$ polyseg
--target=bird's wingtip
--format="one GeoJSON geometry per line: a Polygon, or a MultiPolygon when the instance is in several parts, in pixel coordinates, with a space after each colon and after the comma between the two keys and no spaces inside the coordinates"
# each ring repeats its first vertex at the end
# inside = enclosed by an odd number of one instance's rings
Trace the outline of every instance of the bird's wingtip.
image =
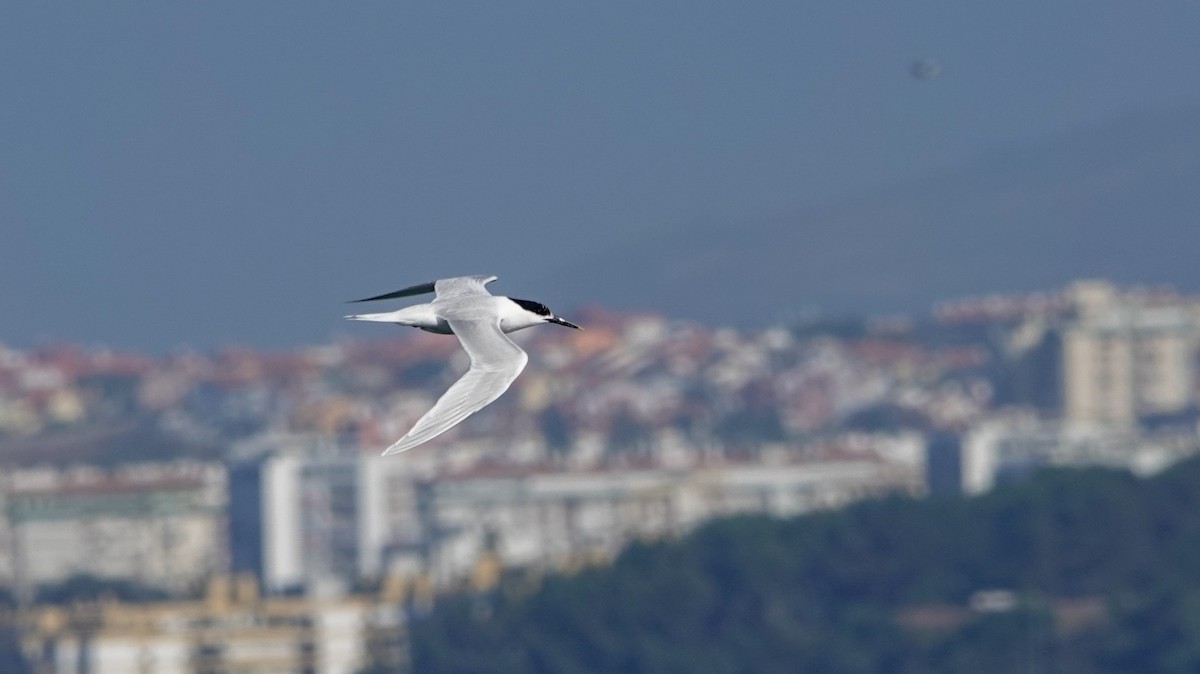
{"type": "Polygon", "coordinates": [[[346,303],[368,302],[372,301],[392,299],[432,293],[436,293],[436,282],[428,282],[407,287],[403,289],[370,297],[349,301],[346,303]]]}
{"type": "Polygon", "coordinates": [[[398,454],[404,452],[411,447],[402,446],[400,442],[397,442],[390,446],[382,452],[381,456],[388,456],[398,454]]]}

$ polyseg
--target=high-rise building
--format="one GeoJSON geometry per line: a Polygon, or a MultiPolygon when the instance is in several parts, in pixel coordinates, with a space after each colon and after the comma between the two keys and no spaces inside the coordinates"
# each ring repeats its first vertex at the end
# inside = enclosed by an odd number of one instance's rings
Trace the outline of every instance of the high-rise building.
{"type": "Polygon", "coordinates": [[[1193,308],[1181,300],[1152,301],[1144,296],[1119,293],[1112,285],[1101,281],[1085,281],[1074,284],[1069,291],[1074,308],[1073,317],[1062,330],[1062,376],[1065,419],[1074,423],[1130,426],[1141,417],[1176,413],[1188,409],[1194,402],[1195,363],[1198,328],[1193,308]]]}
{"type": "Polygon", "coordinates": [[[359,531],[370,526],[362,520],[370,515],[365,508],[360,514],[360,500],[363,496],[362,461],[356,456],[307,457],[279,452],[236,463],[231,467],[229,522],[232,571],[254,573],[271,593],[304,587],[338,578],[353,579],[362,575],[366,551],[359,531]]]}
{"type": "MultiPolygon", "coordinates": [[[[380,578],[387,570],[399,537],[414,526],[405,526],[404,518],[416,519],[415,505],[404,497],[415,489],[406,462],[384,459],[373,451],[367,453],[334,444],[313,445],[310,437],[275,438],[230,464],[229,518],[231,570],[253,573],[267,592],[275,593],[339,581],[380,578]]],[[[419,532],[411,531],[413,542],[419,538],[419,532]]],[[[420,565],[409,565],[414,573],[420,565]]]]}

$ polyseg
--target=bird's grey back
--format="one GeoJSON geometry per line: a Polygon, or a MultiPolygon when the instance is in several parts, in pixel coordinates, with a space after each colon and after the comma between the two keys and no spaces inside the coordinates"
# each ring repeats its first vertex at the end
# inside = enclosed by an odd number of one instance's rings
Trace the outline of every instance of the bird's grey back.
{"type": "Polygon", "coordinates": [[[484,287],[498,277],[493,275],[473,275],[435,280],[436,299],[441,300],[469,296],[487,296],[491,294],[484,287]]]}

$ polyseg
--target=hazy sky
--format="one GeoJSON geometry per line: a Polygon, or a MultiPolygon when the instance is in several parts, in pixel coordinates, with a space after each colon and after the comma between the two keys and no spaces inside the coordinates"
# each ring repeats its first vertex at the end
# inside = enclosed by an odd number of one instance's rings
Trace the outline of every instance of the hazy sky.
{"type": "Polygon", "coordinates": [[[4,3],[0,15],[0,343],[20,345],[58,339],[155,349],[234,342],[267,345],[319,342],[335,334],[381,334],[341,323],[342,301],[446,275],[490,272],[502,276],[495,290],[538,299],[560,309],[597,300],[619,305],[596,277],[593,296],[564,296],[552,282],[597,248],[638,247],[642,232],[691,222],[770,217],[933,171],[991,150],[1142,110],[1167,109],[1200,103],[1200,3],[1111,0],[1019,0],[1001,3],[863,1],[808,3],[453,3],[4,3]],[[907,68],[918,57],[935,57],[944,69],[935,81],[915,81],[907,68]]]}

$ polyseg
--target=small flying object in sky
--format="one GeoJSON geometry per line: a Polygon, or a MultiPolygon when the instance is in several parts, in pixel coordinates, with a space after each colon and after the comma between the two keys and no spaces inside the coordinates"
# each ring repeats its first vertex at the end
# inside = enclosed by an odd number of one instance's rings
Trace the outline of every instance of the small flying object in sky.
{"type": "Polygon", "coordinates": [[[935,59],[926,57],[915,60],[909,67],[909,71],[913,78],[920,80],[929,80],[937,78],[940,75],[942,68],[941,64],[935,59]]]}
{"type": "Polygon", "coordinates": [[[528,355],[508,337],[508,333],[545,323],[551,323],[575,329],[580,327],[557,316],[544,305],[534,301],[491,295],[484,287],[498,277],[478,275],[443,279],[356,301],[365,302],[436,293],[432,302],[407,307],[393,312],[350,315],[346,319],[391,323],[418,328],[432,333],[456,335],[471,361],[469,370],[443,394],[430,410],[418,420],[412,429],[383,452],[384,456],[401,452],[421,444],[447,431],[503,394],[526,366],[528,355]]]}

